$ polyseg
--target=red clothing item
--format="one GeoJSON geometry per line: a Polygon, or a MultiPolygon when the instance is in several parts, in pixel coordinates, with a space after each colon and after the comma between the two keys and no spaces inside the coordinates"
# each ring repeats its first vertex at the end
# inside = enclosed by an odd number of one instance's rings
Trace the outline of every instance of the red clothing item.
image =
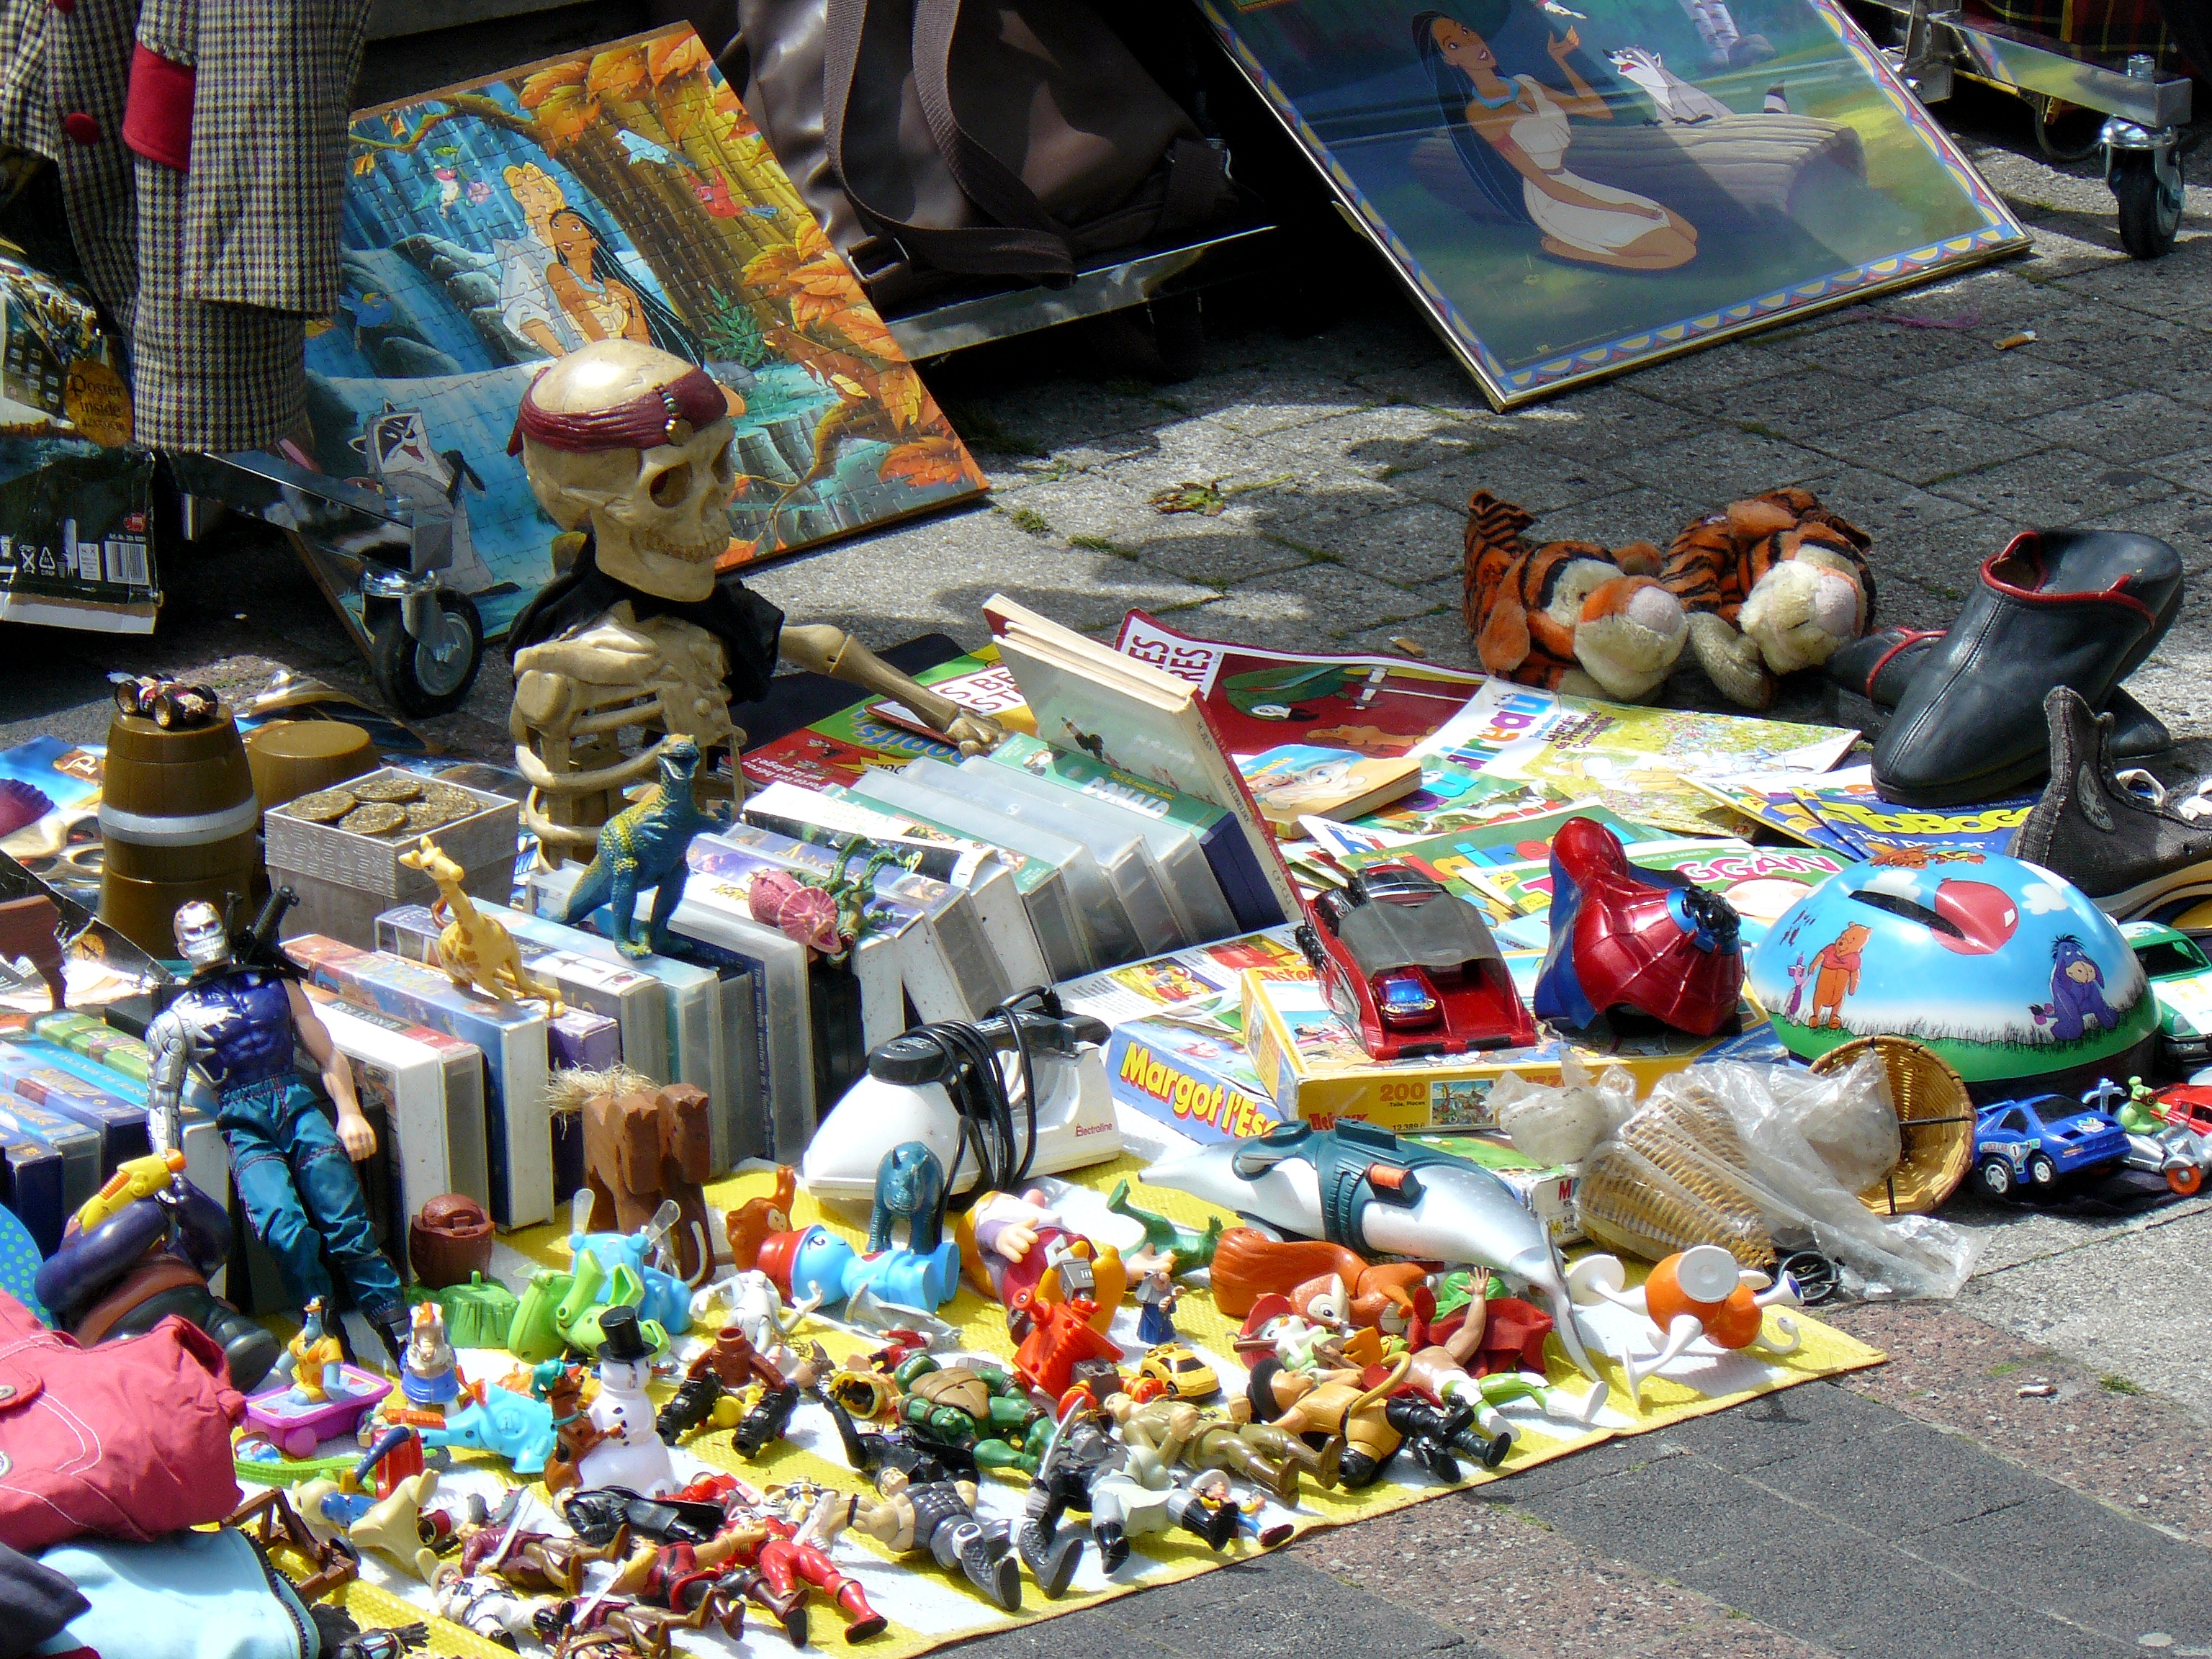
{"type": "Polygon", "coordinates": [[[211,1336],[174,1316],[164,1318],[149,1332],[82,1350],[71,1338],[46,1329],[21,1303],[0,1291],[0,1540],[28,1555],[87,1533],[143,1542],[170,1531],[221,1520],[241,1502],[231,1454],[231,1432],[244,1413],[245,1398],[229,1382],[223,1351],[211,1336]]]}
{"type": "Polygon", "coordinates": [[[131,62],[123,130],[124,143],[135,153],[180,173],[189,169],[197,76],[193,66],[162,57],[137,44],[131,62]]]}

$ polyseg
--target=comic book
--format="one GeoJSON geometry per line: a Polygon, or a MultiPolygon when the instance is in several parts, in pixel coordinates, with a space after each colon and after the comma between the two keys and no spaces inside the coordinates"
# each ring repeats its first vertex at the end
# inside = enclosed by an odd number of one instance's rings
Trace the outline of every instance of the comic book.
{"type": "Polygon", "coordinates": [[[1855,731],[1736,715],[1620,704],[1564,696],[1494,679],[1479,687],[1462,708],[1421,743],[1417,751],[1492,777],[1539,781],[1602,802],[1626,817],[1686,834],[1731,833],[1739,817],[1687,781],[1692,776],[1757,769],[1824,772],[1843,757],[1858,735],[1855,731]]]}
{"type": "Polygon", "coordinates": [[[1521,869],[1534,862],[1548,866],[1550,842],[1560,825],[1574,816],[1588,817],[1613,831],[1631,849],[1647,845],[1678,845],[1663,831],[1626,819],[1601,805],[1583,801],[1539,816],[1474,827],[1388,847],[1352,851],[1341,856],[1343,863],[1355,870],[1382,863],[1407,863],[1480,903],[1484,890],[1478,877],[1485,873],[1521,869]]]}
{"type": "Polygon", "coordinates": [[[1200,639],[1185,635],[1138,610],[1125,616],[1115,648],[1191,684],[1224,748],[1238,756],[1255,754],[1290,741],[1354,750],[1371,757],[1407,755],[1462,707],[1487,677],[1397,657],[1285,653],[1200,639]]]}
{"type": "Polygon", "coordinates": [[[1869,766],[1861,765],[1808,777],[1802,774],[1753,772],[1693,781],[1711,794],[1802,840],[1831,848],[1856,861],[1935,846],[2002,853],[2039,798],[2033,793],[1970,805],[1935,808],[1904,807],[1884,801],[1875,789],[1869,766]]]}
{"type": "MultiPolygon", "coordinates": [[[[932,690],[971,712],[993,717],[1007,731],[1034,735],[1034,724],[1011,673],[996,660],[995,648],[988,646],[974,656],[981,662],[942,678],[923,680],[932,690]]],[[[866,704],[866,713],[878,721],[925,736],[934,736],[933,731],[918,714],[894,699],[885,699],[866,704]]]]}
{"type": "Polygon", "coordinates": [[[1296,743],[1279,744],[1256,755],[1237,757],[1240,769],[1262,815],[1283,835],[1296,836],[1300,818],[1310,814],[1351,818],[1404,797],[1419,787],[1419,763],[1403,757],[1368,756],[1344,749],[1296,743]]]}
{"type": "Polygon", "coordinates": [[[452,522],[451,583],[472,595],[495,633],[550,574],[550,524],[507,444],[523,391],[548,362],[605,337],[653,345],[701,366],[720,384],[737,431],[726,568],[785,553],[977,495],[986,483],[689,25],[677,24],[354,114],[342,224],[343,289],[335,313],[311,325],[307,352],[315,465],[338,477],[358,477],[452,522]]]}

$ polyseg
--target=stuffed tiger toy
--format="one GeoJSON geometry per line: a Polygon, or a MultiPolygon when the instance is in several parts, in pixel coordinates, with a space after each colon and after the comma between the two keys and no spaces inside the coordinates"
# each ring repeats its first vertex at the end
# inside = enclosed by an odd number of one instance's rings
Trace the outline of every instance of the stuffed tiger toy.
{"type": "Polygon", "coordinates": [[[1465,538],[1463,615],[1485,670],[1522,684],[1579,696],[1637,701],[1650,696],[1663,682],[1687,642],[1687,625],[1680,605],[1653,578],[1662,557],[1650,544],[1635,543],[1611,551],[1595,544],[1563,541],[1533,549],[1522,534],[1534,520],[1526,510],[1479,489],[1470,498],[1465,538]]]}
{"type": "Polygon", "coordinates": [[[1778,676],[1824,664],[1838,647],[1864,633],[1872,617],[1875,586],[1866,554],[1871,539],[1803,489],[1786,488],[1731,505],[1692,522],[1679,534],[1655,571],[1657,581],[1680,601],[1686,613],[1692,653],[1717,688],[1733,702],[1754,709],[1771,705],[1778,676]]]}

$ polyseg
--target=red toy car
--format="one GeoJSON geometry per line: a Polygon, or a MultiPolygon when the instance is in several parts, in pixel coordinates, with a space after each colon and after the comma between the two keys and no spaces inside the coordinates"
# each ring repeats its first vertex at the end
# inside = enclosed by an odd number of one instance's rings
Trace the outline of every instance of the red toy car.
{"type": "Polygon", "coordinates": [[[2172,1126],[2202,1135],[2212,1136],[2212,1086],[2185,1084],[2170,1086],[2159,1091],[2150,1109],[2154,1116],[2172,1126]]]}
{"type": "Polygon", "coordinates": [[[1405,865],[1382,864],[1359,872],[1342,891],[1326,893],[1311,902],[1297,936],[1332,1006],[1373,1058],[1391,1060],[1529,1044],[1536,1041],[1536,1027],[1515,988],[1497,944],[1478,911],[1430,878],[1405,865]]]}

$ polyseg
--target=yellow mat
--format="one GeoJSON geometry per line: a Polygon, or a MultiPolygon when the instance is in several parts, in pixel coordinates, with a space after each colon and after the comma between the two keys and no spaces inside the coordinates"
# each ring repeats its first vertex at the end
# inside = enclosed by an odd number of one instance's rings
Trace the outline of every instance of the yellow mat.
{"type": "MultiPolygon", "coordinates": [[[[1708,1394],[1662,1376],[1646,1380],[1640,1407],[1630,1402],[1619,1361],[1597,1354],[1620,1422],[1583,1431],[1528,1413],[1512,1413],[1520,1437],[1499,1470],[1469,1469],[1457,1487],[1438,1484],[1401,1456],[1377,1483],[1359,1491],[1302,1491],[1299,1510],[1285,1516],[1301,1534],[1392,1511],[1468,1486],[1501,1480],[1620,1435],[1647,1432],[1785,1388],[1881,1363],[1880,1352],[1799,1313],[1792,1315],[1802,1340],[1796,1352],[1771,1359],[1735,1358],[1707,1367],[1705,1380],[1724,1379],[1728,1391],[1708,1394]]],[[[1218,1556],[1182,1534],[1156,1534],[1133,1540],[1131,1559],[1113,1580],[1102,1580],[1091,1550],[1074,1588],[1060,1601],[1046,1601],[1024,1571],[1023,1608],[1008,1615],[939,1571],[926,1553],[900,1563],[872,1539],[848,1530],[834,1550],[838,1567],[860,1580],[890,1628],[859,1649],[878,1659],[906,1659],[956,1640],[1058,1615],[1105,1600],[1214,1570],[1258,1549],[1248,1540],[1218,1556]]],[[[684,1449],[705,1463],[738,1473],[757,1486],[803,1479],[850,1491],[867,1483],[846,1466],[825,1413],[809,1407],[800,1415],[822,1419],[808,1434],[794,1419],[793,1437],[749,1464],[733,1451],[728,1430],[695,1436],[684,1449]]],[[[384,1586],[407,1588],[386,1572],[382,1582],[349,1587],[347,1606],[367,1625],[429,1620],[432,1652],[496,1659],[507,1651],[428,1613],[428,1591],[410,1590],[404,1603],[384,1586]]],[[[1102,1194],[1127,1177],[1132,1203],[1195,1229],[1218,1212],[1187,1194],[1141,1184],[1139,1160],[1126,1158],[1066,1178],[1102,1194]]],[[[1228,1389],[1240,1386],[1242,1372],[1229,1362],[1235,1328],[1200,1287],[1183,1296],[1174,1314],[1181,1337],[1209,1354],[1228,1389]]],[[[940,1316],[963,1329],[965,1346],[977,1354],[1012,1358],[1001,1309],[964,1288],[940,1316]]],[[[697,1654],[788,1652],[783,1634],[765,1616],[751,1613],[740,1644],[715,1632],[680,1634],[678,1645],[697,1654]]],[[[550,1224],[509,1236],[502,1242],[540,1266],[564,1269],[570,1255],[565,1231],[550,1224]]],[[[794,1206],[794,1225],[821,1222],[859,1245],[866,1234],[865,1208],[823,1206],[802,1192],[794,1206]]],[[[771,1192],[773,1175],[757,1170],[710,1187],[708,1200],[719,1210],[771,1192]]],[[[1018,1518],[1024,1481],[984,1475],[985,1514],[1018,1518]]],[[[816,1320],[801,1329],[840,1360],[878,1346],[816,1320]]],[[[817,1595],[810,1613],[814,1646],[844,1647],[842,1616],[817,1595]]],[[[1552,1378],[1581,1387],[1555,1336],[1547,1348],[1552,1378]]],[[[505,1469],[499,1462],[462,1453],[457,1469],[505,1469]]]]}

